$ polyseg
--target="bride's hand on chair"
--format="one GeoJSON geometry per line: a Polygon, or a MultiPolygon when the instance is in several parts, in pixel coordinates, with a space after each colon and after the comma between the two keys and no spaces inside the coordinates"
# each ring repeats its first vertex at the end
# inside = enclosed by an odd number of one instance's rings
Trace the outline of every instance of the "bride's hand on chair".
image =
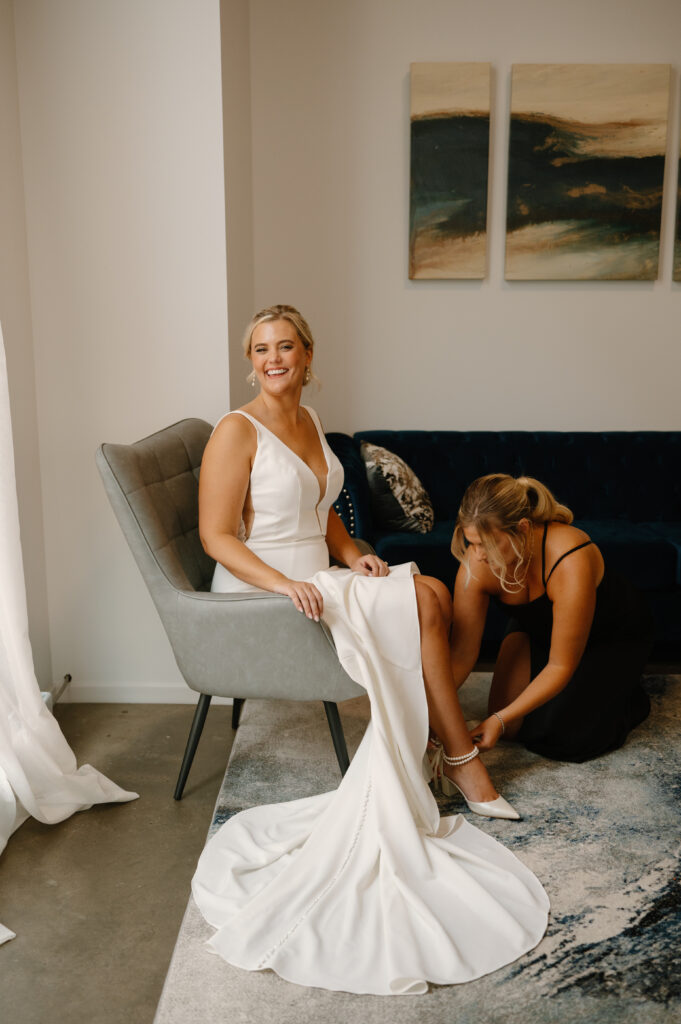
{"type": "Polygon", "coordinates": [[[323,599],[319,590],[311,583],[303,581],[286,580],[274,591],[290,598],[297,610],[304,613],[308,618],[319,621],[323,611],[323,599]]]}
{"type": "Polygon", "coordinates": [[[370,554],[363,554],[348,567],[353,571],[366,576],[379,577],[387,576],[390,570],[387,564],[376,555],[370,554]]]}

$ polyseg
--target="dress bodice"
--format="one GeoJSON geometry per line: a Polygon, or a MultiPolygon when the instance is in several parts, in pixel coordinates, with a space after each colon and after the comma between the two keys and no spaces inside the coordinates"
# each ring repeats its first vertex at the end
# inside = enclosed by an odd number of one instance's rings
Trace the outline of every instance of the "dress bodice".
{"type": "MultiPolygon", "coordinates": [[[[238,537],[265,562],[291,578],[304,579],[330,564],[325,540],[329,511],[341,490],[343,482],[343,467],[329,446],[316,413],[308,407],[304,407],[311,417],[317,431],[327,465],[326,487],[321,497],[319,481],[312,469],[288,446],[271,431],[251,415],[241,410],[235,410],[251,422],[257,433],[257,446],[250,477],[250,499],[254,515],[247,531],[242,520],[238,537]]],[[[233,576],[225,567],[217,564],[212,585],[212,591],[236,591],[257,589],[233,576]]]]}

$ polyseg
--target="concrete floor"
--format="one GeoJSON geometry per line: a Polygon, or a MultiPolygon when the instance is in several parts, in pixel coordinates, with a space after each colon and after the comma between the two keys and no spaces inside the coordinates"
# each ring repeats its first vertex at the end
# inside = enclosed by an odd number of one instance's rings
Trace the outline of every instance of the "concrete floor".
{"type": "Polygon", "coordinates": [[[129,804],[98,806],[51,827],[29,819],[11,838],[0,860],[0,921],[17,933],[17,938],[0,946],[0,1015],[4,1024],[151,1024],[189,893],[190,881],[207,832],[233,740],[230,706],[211,707],[182,802],[174,801],[172,795],[194,708],[184,705],[58,704],[55,714],[80,763],[90,763],[125,788],[140,793],[140,799],[129,804]]]}

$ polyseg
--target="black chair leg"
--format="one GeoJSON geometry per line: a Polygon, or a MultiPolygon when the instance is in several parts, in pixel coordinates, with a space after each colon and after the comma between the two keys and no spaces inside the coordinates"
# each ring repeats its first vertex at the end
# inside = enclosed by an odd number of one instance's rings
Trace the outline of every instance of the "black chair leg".
{"type": "Polygon", "coordinates": [[[232,724],[232,728],[235,732],[239,725],[241,713],[245,699],[239,698],[233,698],[232,724]]]}
{"type": "Polygon", "coordinates": [[[201,735],[205,720],[211,700],[211,695],[201,694],[199,698],[193,719],[183,759],[174,794],[174,799],[178,801],[181,799],[185,785],[201,735]]]}
{"type": "Polygon", "coordinates": [[[324,701],[324,706],[335,750],[341,773],[344,776],[348,769],[350,763],[348,753],[337,704],[333,702],[324,701]]]}

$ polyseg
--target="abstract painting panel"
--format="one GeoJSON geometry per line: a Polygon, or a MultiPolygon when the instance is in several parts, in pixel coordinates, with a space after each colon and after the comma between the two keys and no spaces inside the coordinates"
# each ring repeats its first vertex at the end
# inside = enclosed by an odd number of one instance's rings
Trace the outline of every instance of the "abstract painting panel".
{"type": "Polygon", "coordinates": [[[486,271],[486,234],[490,115],[490,65],[486,63],[460,63],[439,62],[411,64],[411,153],[409,277],[413,279],[462,279],[484,278],[486,271]]]}
{"type": "Polygon", "coordinates": [[[505,277],[510,280],[603,279],[654,280],[658,274],[660,231],[671,67],[657,64],[553,65],[514,65],[512,72],[511,117],[505,277]]]}
{"type": "Polygon", "coordinates": [[[678,175],[677,182],[677,201],[676,220],[675,237],[674,254],[673,281],[681,282],[681,159],[679,159],[678,175]]]}

